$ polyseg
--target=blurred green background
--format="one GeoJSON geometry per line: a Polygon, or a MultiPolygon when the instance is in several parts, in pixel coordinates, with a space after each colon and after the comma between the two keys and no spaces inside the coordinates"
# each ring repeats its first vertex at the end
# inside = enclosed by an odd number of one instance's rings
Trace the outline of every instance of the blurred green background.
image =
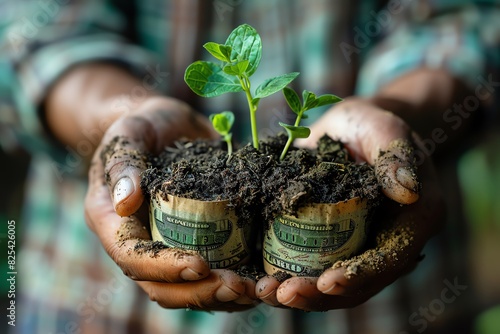
{"type": "Polygon", "coordinates": [[[480,306],[486,310],[476,319],[476,332],[480,334],[487,334],[500,333],[500,191],[500,137],[497,132],[488,136],[481,144],[463,155],[459,161],[458,168],[459,181],[461,186],[465,213],[469,229],[466,265],[474,286],[480,306]]]}

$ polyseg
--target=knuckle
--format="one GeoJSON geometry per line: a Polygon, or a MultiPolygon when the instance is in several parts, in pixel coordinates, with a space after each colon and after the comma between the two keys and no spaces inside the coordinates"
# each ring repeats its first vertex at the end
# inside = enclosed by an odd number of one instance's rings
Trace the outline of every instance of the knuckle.
{"type": "Polygon", "coordinates": [[[131,116],[125,117],[121,119],[122,126],[127,130],[135,129],[138,128],[142,129],[146,131],[149,130],[152,126],[151,124],[145,117],[137,115],[135,115],[131,116]]]}
{"type": "Polygon", "coordinates": [[[167,306],[165,304],[164,306],[162,300],[158,298],[157,290],[151,287],[149,287],[147,292],[149,299],[154,302],[157,302],[160,306],[165,307],[167,306]]]}
{"type": "Polygon", "coordinates": [[[139,281],[139,278],[134,274],[132,272],[129,268],[126,267],[122,268],[121,266],[123,274],[129,278],[134,281],[139,281]]]}
{"type": "Polygon", "coordinates": [[[156,285],[148,285],[146,289],[145,289],[148,296],[151,301],[156,303],[163,308],[171,308],[171,306],[169,302],[161,297],[158,292],[158,289],[154,286],[156,285]]]}
{"type": "Polygon", "coordinates": [[[112,161],[108,160],[108,162],[106,165],[104,170],[105,174],[105,179],[108,184],[110,184],[110,182],[113,176],[118,174],[126,168],[127,166],[126,162],[122,160],[123,161],[116,161],[117,157],[116,155],[115,157],[113,157],[112,161]]]}
{"type": "Polygon", "coordinates": [[[107,247],[106,246],[106,250],[109,255],[114,262],[120,267],[125,275],[131,278],[134,276],[131,272],[124,259],[123,253],[119,246],[117,244],[113,244],[107,247]]]}

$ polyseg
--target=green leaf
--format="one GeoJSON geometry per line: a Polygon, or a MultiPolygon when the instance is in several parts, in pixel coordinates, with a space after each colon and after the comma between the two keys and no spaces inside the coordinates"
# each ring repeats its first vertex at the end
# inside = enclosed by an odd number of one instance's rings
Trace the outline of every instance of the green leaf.
{"type": "Polygon", "coordinates": [[[301,111],[301,103],[298,94],[292,89],[288,87],[283,88],[283,93],[288,104],[291,109],[295,114],[299,114],[301,111]]]}
{"type": "Polygon", "coordinates": [[[255,93],[255,98],[263,98],[275,93],[281,90],[294,80],[299,74],[298,72],[294,72],[282,75],[269,79],[265,80],[262,84],[257,87],[255,93]]]}
{"type": "Polygon", "coordinates": [[[237,79],[224,73],[219,65],[210,62],[202,61],[197,61],[188,66],[185,72],[184,79],[190,88],[197,94],[204,97],[214,97],[229,92],[238,92],[243,90],[237,79]]]}
{"type": "Polygon", "coordinates": [[[342,98],[332,94],[324,94],[326,95],[322,95],[316,98],[316,102],[317,102],[314,108],[336,103],[342,101],[342,98]]]}
{"type": "Polygon", "coordinates": [[[287,132],[289,137],[294,139],[297,138],[308,138],[311,132],[309,128],[304,126],[294,126],[279,122],[279,125],[283,127],[287,132]]]}
{"type": "Polygon", "coordinates": [[[223,67],[223,71],[227,74],[236,76],[244,74],[247,68],[248,68],[249,62],[248,60],[244,60],[232,65],[227,65],[223,67]]]}
{"type": "Polygon", "coordinates": [[[219,134],[226,137],[229,133],[232,126],[234,122],[234,114],[229,111],[225,111],[217,114],[211,114],[209,117],[210,121],[211,121],[214,128],[219,134]]]}
{"type": "Polygon", "coordinates": [[[212,42],[207,43],[202,46],[213,56],[221,61],[230,62],[231,48],[230,46],[225,45],[212,42]]]}
{"type": "Polygon", "coordinates": [[[262,44],[260,36],[254,28],[247,24],[243,24],[234,29],[228,37],[224,45],[231,47],[232,51],[230,57],[231,62],[235,61],[248,60],[249,64],[246,74],[250,77],[256,70],[260,62],[262,54],[262,44]]]}
{"type": "Polygon", "coordinates": [[[224,111],[219,114],[225,115],[223,116],[228,120],[229,126],[229,131],[232,126],[233,126],[235,119],[234,113],[230,111],[224,111]]]}
{"type": "Polygon", "coordinates": [[[316,95],[310,91],[304,90],[302,95],[303,97],[303,109],[305,110],[309,110],[315,108],[317,103],[316,95]]]}

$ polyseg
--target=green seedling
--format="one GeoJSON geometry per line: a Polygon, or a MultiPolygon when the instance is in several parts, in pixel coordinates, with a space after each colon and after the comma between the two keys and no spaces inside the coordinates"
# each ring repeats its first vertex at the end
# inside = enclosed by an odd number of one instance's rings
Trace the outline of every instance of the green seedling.
{"type": "Polygon", "coordinates": [[[291,109],[297,116],[294,125],[290,125],[280,122],[278,123],[287,131],[288,139],[280,157],[280,161],[284,159],[290,146],[291,146],[294,140],[298,138],[308,138],[310,134],[310,129],[304,126],[300,126],[301,120],[307,118],[306,112],[312,109],[336,103],[342,101],[342,99],[335,95],[329,94],[318,96],[311,92],[306,90],[303,91],[302,98],[302,104],[297,93],[292,89],[288,87],[283,87],[283,93],[288,104],[291,109]]]}
{"type": "Polygon", "coordinates": [[[228,155],[231,156],[232,152],[232,134],[230,131],[232,126],[234,122],[234,114],[229,111],[225,111],[217,114],[211,114],[209,117],[214,129],[221,135],[223,139],[227,144],[228,151],[228,155]]]}
{"type": "MultiPolygon", "coordinates": [[[[297,93],[287,86],[299,75],[297,71],[268,79],[263,82],[252,92],[250,78],[258,68],[262,55],[262,45],[260,36],[255,29],[247,24],[242,24],[232,31],[224,44],[212,42],[204,44],[204,48],[220,62],[197,61],[188,66],[185,72],[184,80],[195,93],[203,97],[213,97],[232,92],[244,92],[248,103],[253,146],[259,149],[256,115],[260,100],[282,90],[288,104],[297,117],[294,125],[279,123],[286,131],[288,135],[288,140],[279,159],[283,160],[289,148],[296,138],[307,138],[310,134],[310,129],[299,125],[302,119],[308,118],[304,113],[311,109],[324,106],[343,100],[335,95],[327,94],[319,96],[304,89],[302,103],[297,93]]],[[[214,127],[228,144],[228,151],[230,156],[232,151],[230,128],[234,121],[234,115],[228,111],[214,115],[210,118],[214,127]]]]}
{"type": "Polygon", "coordinates": [[[189,87],[197,94],[204,97],[212,97],[231,92],[244,92],[248,103],[253,146],[258,150],[259,146],[256,116],[259,103],[261,99],[280,91],[293,81],[300,73],[294,72],[282,75],[265,80],[252,92],[250,78],[255,72],[259,66],[262,54],[262,45],[260,36],[255,29],[247,24],[242,24],[232,31],[224,45],[212,42],[206,43],[203,47],[220,62],[196,61],[187,67],[184,78],[189,87]]]}

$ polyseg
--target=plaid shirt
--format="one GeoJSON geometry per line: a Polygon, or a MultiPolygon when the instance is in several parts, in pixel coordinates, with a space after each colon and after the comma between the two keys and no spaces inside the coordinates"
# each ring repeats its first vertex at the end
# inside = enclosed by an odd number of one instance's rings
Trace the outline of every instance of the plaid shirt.
{"type": "MultiPolygon", "coordinates": [[[[366,303],[352,310],[337,310],[324,313],[311,313],[273,308],[263,304],[243,313],[212,313],[182,310],[166,310],[151,302],[135,283],[127,279],[105,253],[94,235],[85,227],[82,203],[85,190],[85,168],[78,154],[60,148],[52,143],[38,117],[40,106],[51,84],[71,66],[88,61],[105,60],[127,67],[141,79],[150,74],[157,79],[158,89],[168,95],[186,100],[204,113],[230,109],[238,113],[243,101],[234,95],[202,100],[192,95],[182,80],[184,69],[194,60],[207,57],[201,46],[206,41],[222,42],[235,25],[245,22],[255,27],[262,36],[264,45],[261,65],[253,78],[258,83],[267,77],[293,71],[302,71],[295,88],[346,96],[354,93],[371,95],[383,84],[417,67],[447,68],[474,89],[480,75],[486,76],[499,66],[500,16],[499,1],[433,0],[375,1],[282,0],[146,1],[59,1],[0,1],[0,32],[3,36],[0,52],[0,138],[4,146],[18,141],[34,152],[22,224],[24,239],[18,263],[20,300],[18,324],[14,332],[31,333],[299,333],[398,333],[405,330],[412,332],[419,328],[410,319],[411,314],[440,294],[444,279],[452,280],[458,271],[437,252],[439,237],[429,243],[425,253],[433,253],[433,261],[425,261],[411,275],[399,280],[366,303]],[[417,286],[419,294],[411,294],[409,290],[417,286]]],[[[261,107],[271,111],[260,115],[261,134],[276,133],[278,120],[287,121],[288,114],[280,96],[274,96],[262,101],[261,107]]],[[[459,316],[467,304],[465,298],[447,308],[445,316],[427,325],[438,329],[443,321],[459,316]]],[[[238,137],[242,141],[250,134],[240,131],[238,137]]],[[[118,99],[115,108],[120,111],[118,99]]]]}

